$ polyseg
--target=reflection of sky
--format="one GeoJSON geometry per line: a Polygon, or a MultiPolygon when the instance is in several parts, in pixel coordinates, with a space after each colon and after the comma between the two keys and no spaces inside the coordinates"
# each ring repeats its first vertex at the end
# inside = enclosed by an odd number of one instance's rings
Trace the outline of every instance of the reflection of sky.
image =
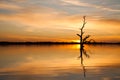
{"type": "Polygon", "coordinates": [[[120,4],[119,6],[120,1],[118,0],[0,0],[0,41],[8,40],[11,41],[54,41],[69,41],[77,39],[77,38],[74,34],[78,33],[79,29],[78,29],[81,24],[82,16],[85,15],[87,16],[87,20],[86,31],[89,34],[93,35],[93,37],[97,40],[112,41],[112,40],[116,41],[120,41],[120,34],[119,30],[120,22],[120,15],[119,17],[120,11],[120,4]]]}
{"type": "MultiPolygon", "coordinates": [[[[9,79],[9,78],[13,80],[26,79],[26,78],[30,80],[34,79],[39,80],[37,79],[46,80],[48,79],[53,80],[71,80],[75,79],[78,80],[83,78],[83,71],[81,66],[80,61],[77,57],[79,56],[79,45],[51,45],[46,46],[6,46],[0,47],[0,78],[4,79],[5,80],[9,79]],[[8,75],[7,77],[5,76],[8,75]]],[[[85,48],[90,56],[90,58],[86,58],[83,54],[84,60],[84,65],[86,69],[87,80],[91,80],[95,79],[100,80],[119,80],[120,78],[119,74],[120,70],[119,68],[120,66],[119,51],[120,53],[119,46],[112,45],[110,46],[87,46],[86,44],[85,48]]]]}
{"type": "MultiPolygon", "coordinates": [[[[112,68],[105,67],[103,68],[100,67],[99,71],[95,69],[90,70],[92,69],[87,69],[87,77],[84,79],[83,77],[83,73],[82,75],[81,69],[73,69],[74,70],[71,74],[72,69],[67,70],[63,73],[60,71],[64,71],[62,70],[54,71],[59,73],[60,74],[50,75],[13,75],[7,76],[9,75],[3,75],[5,76],[0,75],[0,78],[4,80],[9,80],[7,79],[12,80],[19,80],[23,79],[22,80],[26,79],[29,80],[27,79],[32,80],[75,80],[73,79],[78,80],[82,79],[84,80],[118,80],[120,79],[119,72],[120,71],[119,68],[110,67],[112,68]]],[[[48,72],[49,74],[49,71],[48,72]]]]}

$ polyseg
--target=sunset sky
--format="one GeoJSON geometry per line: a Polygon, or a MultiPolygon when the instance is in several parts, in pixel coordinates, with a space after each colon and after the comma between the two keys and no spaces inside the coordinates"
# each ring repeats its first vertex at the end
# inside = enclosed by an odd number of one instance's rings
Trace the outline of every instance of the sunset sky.
{"type": "Polygon", "coordinates": [[[82,25],[82,18],[84,15],[88,17],[86,17],[87,23],[84,30],[85,30],[85,34],[89,34],[95,41],[111,41],[120,42],[120,0],[0,0],[0,41],[66,41],[70,42],[71,41],[76,41],[80,38],[75,35],[79,33],[79,29],[82,25]]]}

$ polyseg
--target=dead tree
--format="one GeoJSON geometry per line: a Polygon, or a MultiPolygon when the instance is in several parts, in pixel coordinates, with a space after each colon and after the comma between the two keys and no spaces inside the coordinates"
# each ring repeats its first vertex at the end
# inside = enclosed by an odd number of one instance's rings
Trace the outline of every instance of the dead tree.
{"type": "Polygon", "coordinates": [[[83,24],[81,28],[80,29],[80,34],[78,34],[76,35],[80,37],[80,44],[83,45],[83,44],[88,42],[92,40],[87,41],[87,39],[91,36],[89,35],[84,36],[86,37],[83,36],[84,32],[84,28],[87,22],[86,21],[86,16],[83,16],[83,24]]]}

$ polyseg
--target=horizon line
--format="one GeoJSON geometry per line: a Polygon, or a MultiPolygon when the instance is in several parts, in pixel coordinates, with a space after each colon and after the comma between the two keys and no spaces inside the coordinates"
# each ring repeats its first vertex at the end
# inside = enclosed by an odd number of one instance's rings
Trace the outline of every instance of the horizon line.
{"type": "MultiPolygon", "coordinates": [[[[22,42],[24,41],[19,42],[15,42],[5,41],[0,41],[0,45],[40,45],[49,44],[47,45],[52,44],[82,44],[79,42],[58,42],[46,41],[42,41],[34,42],[26,41],[22,42]]],[[[120,42],[90,42],[88,43],[82,43],[85,44],[120,44],[120,42]]]]}

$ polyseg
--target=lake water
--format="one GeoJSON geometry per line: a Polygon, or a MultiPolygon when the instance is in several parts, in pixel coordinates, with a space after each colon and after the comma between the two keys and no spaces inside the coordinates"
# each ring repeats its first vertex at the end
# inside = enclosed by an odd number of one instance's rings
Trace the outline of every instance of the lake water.
{"type": "Polygon", "coordinates": [[[40,46],[35,45],[27,46],[23,45],[17,46],[0,46],[0,80],[120,80],[120,45],[94,45],[96,46],[90,45],[85,45],[84,50],[85,54],[82,55],[82,59],[81,60],[80,53],[80,45],[76,44],[78,45],[38,45],[40,46]]]}

